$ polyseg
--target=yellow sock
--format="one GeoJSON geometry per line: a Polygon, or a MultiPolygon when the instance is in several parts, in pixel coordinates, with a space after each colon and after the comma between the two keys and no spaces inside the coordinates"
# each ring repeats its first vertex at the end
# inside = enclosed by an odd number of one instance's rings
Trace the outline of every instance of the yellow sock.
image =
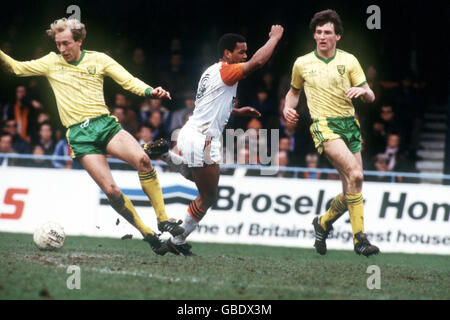
{"type": "Polygon", "coordinates": [[[158,222],[168,221],[167,215],[165,211],[164,201],[161,188],[159,182],[155,169],[153,169],[149,172],[145,173],[139,173],[139,177],[142,188],[145,193],[148,197],[155,211],[157,218],[158,222]]]}
{"type": "Polygon", "coordinates": [[[148,226],[146,226],[143,222],[138,215],[132,203],[125,195],[121,194],[120,198],[116,200],[110,200],[110,203],[113,208],[132,225],[139,230],[144,237],[150,234],[155,234],[148,226]]]}
{"type": "Polygon", "coordinates": [[[352,228],[354,243],[356,243],[355,234],[359,232],[364,233],[364,229],[363,208],[363,198],[361,193],[351,194],[347,193],[345,196],[350,216],[350,220],[352,228]]]}
{"type": "Polygon", "coordinates": [[[340,217],[347,211],[347,205],[341,201],[340,196],[341,198],[341,194],[338,194],[332,201],[330,207],[323,216],[321,216],[320,220],[320,224],[324,230],[326,230],[340,217]]]}

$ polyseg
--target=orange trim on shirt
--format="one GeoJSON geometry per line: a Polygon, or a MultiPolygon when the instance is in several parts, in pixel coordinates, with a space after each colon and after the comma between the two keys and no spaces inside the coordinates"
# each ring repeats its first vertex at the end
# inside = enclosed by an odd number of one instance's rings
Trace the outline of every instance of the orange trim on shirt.
{"type": "Polygon", "coordinates": [[[220,69],[220,73],[222,80],[225,84],[229,86],[233,86],[235,84],[240,80],[243,78],[243,63],[232,64],[228,64],[224,61],[222,61],[222,64],[220,69]]]}

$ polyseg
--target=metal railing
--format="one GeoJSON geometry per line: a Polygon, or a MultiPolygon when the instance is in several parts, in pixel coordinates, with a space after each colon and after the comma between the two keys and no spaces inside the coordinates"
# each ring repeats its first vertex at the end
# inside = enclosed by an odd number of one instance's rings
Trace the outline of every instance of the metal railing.
{"type": "MultiPolygon", "coordinates": [[[[300,173],[338,174],[337,170],[333,169],[321,168],[289,167],[257,165],[231,164],[220,164],[221,169],[234,169],[243,168],[248,170],[266,172],[270,171],[273,172],[293,172],[295,177],[301,178],[300,173]]],[[[383,181],[386,182],[400,182],[398,178],[415,179],[419,182],[434,180],[438,183],[450,182],[450,174],[428,173],[396,172],[384,172],[365,170],[363,175],[366,177],[375,177],[380,178],[389,177],[389,181],[383,181]]],[[[47,155],[18,154],[6,153],[0,153],[0,168],[15,167],[19,167],[24,166],[29,167],[33,167],[32,162],[27,165],[21,162],[11,163],[10,159],[29,160],[41,160],[53,162],[54,161],[70,161],[74,160],[70,156],[47,155]]],[[[127,163],[119,159],[113,158],[107,158],[107,161],[111,164],[120,164],[127,165],[127,163]]],[[[152,160],[153,165],[164,167],[168,166],[165,162],[152,160]]],[[[271,176],[262,174],[262,176],[271,176]]]]}

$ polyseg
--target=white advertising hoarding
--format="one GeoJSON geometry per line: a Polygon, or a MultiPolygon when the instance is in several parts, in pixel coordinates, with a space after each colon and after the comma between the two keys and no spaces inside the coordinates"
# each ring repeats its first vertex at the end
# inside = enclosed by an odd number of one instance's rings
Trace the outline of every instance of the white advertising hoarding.
{"type": "MultiPolygon", "coordinates": [[[[191,241],[238,243],[312,248],[314,241],[312,221],[315,216],[324,213],[330,200],[342,190],[340,181],[328,180],[287,179],[268,177],[242,177],[220,176],[218,200],[215,206],[209,210],[197,230],[190,235],[191,241]]],[[[119,238],[128,233],[139,239],[141,235],[110,207],[105,196],[84,170],[13,168],[0,168],[0,231],[32,233],[37,226],[48,220],[60,222],[68,235],[102,236],[119,238]]],[[[365,231],[372,242],[380,247],[381,252],[427,253],[450,254],[450,187],[441,185],[373,183],[368,182],[363,185],[365,231]]],[[[195,185],[178,174],[159,172],[159,179],[163,192],[168,216],[183,219],[187,211],[187,204],[198,195],[195,185]]],[[[113,171],[114,178],[126,196],[132,200],[144,222],[157,231],[156,217],[147,198],[141,189],[137,173],[132,171],[113,171]]],[[[326,244],[331,249],[353,249],[351,228],[347,213],[334,224],[334,230],[326,244]]]]}

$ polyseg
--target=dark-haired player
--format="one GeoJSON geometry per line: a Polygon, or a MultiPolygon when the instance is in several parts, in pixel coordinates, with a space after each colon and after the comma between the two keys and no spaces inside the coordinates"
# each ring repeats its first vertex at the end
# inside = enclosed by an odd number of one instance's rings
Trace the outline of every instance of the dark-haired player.
{"type": "MultiPolygon", "coordinates": [[[[183,160],[187,165],[189,171],[182,174],[194,181],[199,191],[198,197],[189,204],[188,210],[182,226],[186,230],[183,234],[170,238],[167,242],[168,249],[174,254],[183,255],[192,255],[191,248],[186,239],[216,200],[219,177],[219,163],[221,159],[221,152],[222,148],[220,140],[223,130],[231,114],[242,116],[261,116],[258,111],[250,107],[234,108],[233,103],[236,93],[238,81],[246,77],[251,73],[261,67],[268,61],[283,33],[283,28],[278,25],[273,25],[269,34],[269,39],[255,54],[247,63],[247,47],[246,40],[243,36],[235,34],[226,34],[221,37],[218,45],[220,61],[209,67],[203,74],[200,79],[196,96],[195,107],[193,114],[179,132],[177,143],[177,147],[181,151],[183,160]]],[[[146,148],[150,153],[159,147],[155,144],[146,148]]],[[[167,152],[161,159],[171,162],[167,152]]]]}
{"type": "Polygon", "coordinates": [[[313,220],[316,240],[314,246],[319,254],[326,254],[326,238],[332,229],[332,225],[344,212],[349,211],[354,241],[354,249],[356,253],[368,256],[379,253],[379,249],[375,246],[370,244],[364,232],[362,187],[363,175],[361,152],[361,137],[359,123],[354,117],[355,111],[352,102],[352,98],[360,98],[366,102],[373,102],[375,98],[374,94],[368,85],[363,71],[357,59],[351,54],[336,48],[337,43],[343,34],[342,22],[338,14],[332,10],[325,10],[315,14],[311,21],[310,26],[314,33],[314,39],[316,43],[316,49],[312,52],[298,58],[293,66],[291,87],[286,96],[286,102],[284,113],[287,122],[293,124],[297,123],[299,116],[296,110],[300,94],[300,89],[304,88],[310,113],[313,120],[310,130],[317,149],[319,153],[324,152],[331,163],[339,172],[344,191],[334,198],[328,211],[322,216],[313,220]]]}

